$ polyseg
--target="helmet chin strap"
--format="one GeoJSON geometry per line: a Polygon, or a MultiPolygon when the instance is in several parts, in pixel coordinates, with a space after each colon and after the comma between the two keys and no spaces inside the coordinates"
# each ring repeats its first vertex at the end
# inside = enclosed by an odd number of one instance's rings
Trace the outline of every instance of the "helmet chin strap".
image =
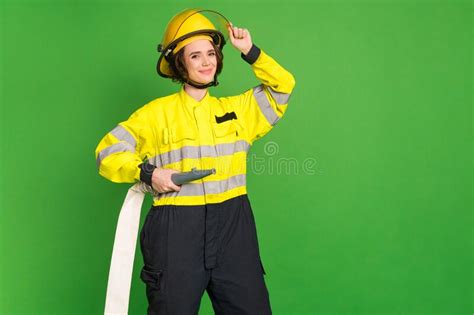
{"type": "Polygon", "coordinates": [[[206,84],[201,84],[194,81],[188,78],[186,81],[186,83],[196,88],[201,89],[205,89],[212,86],[216,86],[220,83],[217,80],[217,76],[215,73],[214,78],[214,80],[213,81],[206,84]]]}

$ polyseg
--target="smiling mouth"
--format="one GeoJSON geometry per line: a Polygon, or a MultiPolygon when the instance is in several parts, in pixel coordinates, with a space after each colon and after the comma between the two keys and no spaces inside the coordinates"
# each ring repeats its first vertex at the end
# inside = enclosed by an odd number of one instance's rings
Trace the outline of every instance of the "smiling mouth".
{"type": "Polygon", "coordinates": [[[207,75],[212,73],[212,69],[208,69],[210,70],[204,70],[206,71],[203,70],[199,71],[200,73],[205,74],[207,75]]]}

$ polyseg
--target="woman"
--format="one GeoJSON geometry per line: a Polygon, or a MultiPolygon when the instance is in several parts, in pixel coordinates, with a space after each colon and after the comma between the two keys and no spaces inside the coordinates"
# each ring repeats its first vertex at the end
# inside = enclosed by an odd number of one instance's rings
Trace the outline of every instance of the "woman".
{"type": "Polygon", "coordinates": [[[215,11],[201,10],[186,10],[174,16],[168,24],[163,40],[159,47],[161,55],[156,68],[160,75],[182,84],[180,92],[153,100],[133,113],[127,121],[122,122],[101,140],[96,150],[100,175],[114,182],[144,182],[153,196],[153,205],[148,213],[140,234],[140,242],[144,263],[140,276],[145,284],[148,301],[148,314],[198,314],[202,294],[207,291],[216,314],[271,314],[269,295],[264,279],[265,270],[260,256],[254,218],[246,189],[246,156],[252,143],[270,131],[285,112],[295,81],[293,76],[262,50],[253,44],[248,30],[228,24],[226,31],[233,46],[240,51],[243,59],[249,64],[261,84],[235,96],[217,98],[210,95],[208,88],[218,84],[217,77],[223,66],[222,50],[225,43],[225,36],[204,14],[215,11]],[[172,173],[189,171],[193,169],[215,169],[215,174],[180,186],[173,183],[171,177],[172,173]]]}

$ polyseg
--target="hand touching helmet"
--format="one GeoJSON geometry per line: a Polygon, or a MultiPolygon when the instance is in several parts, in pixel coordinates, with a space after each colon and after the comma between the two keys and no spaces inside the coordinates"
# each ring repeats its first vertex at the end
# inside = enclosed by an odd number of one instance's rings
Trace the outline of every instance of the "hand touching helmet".
{"type": "Polygon", "coordinates": [[[230,23],[227,27],[227,29],[229,33],[229,37],[231,42],[233,46],[241,52],[246,55],[250,50],[252,46],[252,43],[251,36],[248,30],[244,28],[239,28],[230,23]]]}

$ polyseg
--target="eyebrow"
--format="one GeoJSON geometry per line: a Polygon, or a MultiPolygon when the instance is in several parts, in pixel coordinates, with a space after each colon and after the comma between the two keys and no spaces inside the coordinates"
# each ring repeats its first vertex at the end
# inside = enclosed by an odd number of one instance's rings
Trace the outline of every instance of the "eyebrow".
{"type": "MultiPolygon", "coordinates": [[[[190,56],[197,53],[202,53],[199,51],[195,51],[193,52],[192,52],[188,55],[190,56]]],[[[214,52],[215,50],[214,49],[210,49],[210,50],[207,51],[209,52],[214,52]]]]}

